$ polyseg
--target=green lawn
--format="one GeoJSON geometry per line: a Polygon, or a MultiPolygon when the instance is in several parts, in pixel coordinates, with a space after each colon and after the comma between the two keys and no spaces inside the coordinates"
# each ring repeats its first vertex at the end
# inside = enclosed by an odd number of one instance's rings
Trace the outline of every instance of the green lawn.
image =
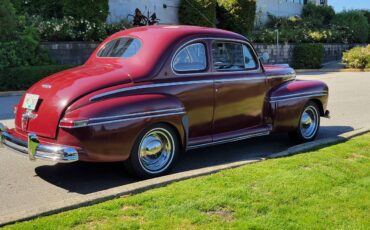
{"type": "Polygon", "coordinates": [[[100,204],[12,225],[7,227],[11,229],[36,229],[75,228],[89,229],[93,228],[116,229],[223,229],[227,228],[252,229],[370,229],[370,133],[344,143],[314,151],[289,157],[266,161],[220,172],[209,176],[205,176],[176,183],[139,194],[113,200],[100,204]]]}

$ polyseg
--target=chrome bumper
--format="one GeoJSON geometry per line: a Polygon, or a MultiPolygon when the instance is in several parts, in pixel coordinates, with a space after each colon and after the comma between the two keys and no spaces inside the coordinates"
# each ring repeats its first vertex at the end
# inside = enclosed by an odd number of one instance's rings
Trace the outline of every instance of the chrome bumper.
{"type": "Polygon", "coordinates": [[[78,152],[75,148],[40,144],[38,139],[36,135],[32,133],[28,134],[28,140],[26,141],[22,140],[11,135],[6,131],[8,129],[0,122],[0,147],[4,146],[19,153],[22,153],[22,155],[28,155],[30,160],[40,159],[58,162],[63,163],[78,161],[79,157],[78,152]]]}

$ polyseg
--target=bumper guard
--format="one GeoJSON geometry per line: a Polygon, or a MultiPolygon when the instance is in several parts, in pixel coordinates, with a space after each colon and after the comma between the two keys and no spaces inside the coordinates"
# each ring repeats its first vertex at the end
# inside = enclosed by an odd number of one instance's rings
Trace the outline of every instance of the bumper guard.
{"type": "Polygon", "coordinates": [[[71,162],[78,161],[79,157],[78,151],[72,147],[65,147],[54,145],[46,145],[40,144],[39,140],[36,134],[32,133],[28,133],[28,140],[26,141],[20,139],[13,136],[7,132],[7,127],[0,123],[0,147],[4,146],[12,150],[14,150],[18,153],[22,153],[22,155],[28,155],[30,160],[42,159],[57,162],[63,163],[67,163],[71,162]]]}

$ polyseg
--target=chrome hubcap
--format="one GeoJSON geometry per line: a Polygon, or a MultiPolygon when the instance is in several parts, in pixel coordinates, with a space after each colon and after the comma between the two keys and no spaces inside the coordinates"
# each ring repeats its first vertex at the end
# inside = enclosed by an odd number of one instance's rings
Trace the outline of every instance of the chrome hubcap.
{"type": "Polygon", "coordinates": [[[155,128],[157,129],[150,130],[143,138],[139,146],[139,157],[140,163],[145,171],[152,173],[159,173],[165,170],[170,164],[173,158],[174,152],[174,141],[171,134],[167,130],[160,128],[155,128]]]}
{"type": "Polygon", "coordinates": [[[313,137],[316,133],[318,126],[319,116],[317,111],[315,107],[311,106],[308,106],[304,111],[302,114],[300,121],[300,127],[301,133],[304,138],[309,139],[313,137]]]}

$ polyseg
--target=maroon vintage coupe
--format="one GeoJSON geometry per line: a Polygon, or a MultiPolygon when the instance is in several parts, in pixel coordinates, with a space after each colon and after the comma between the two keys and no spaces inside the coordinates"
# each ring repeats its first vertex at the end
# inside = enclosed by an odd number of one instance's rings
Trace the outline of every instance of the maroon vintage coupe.
{"type": "Polygon", "coordinates": [[[104,162],[123,161],[128,169],[136,175],[143,178],[161,175],[168,172],[180,152],[192,149],[265,135],[275,132],[285,132],[299,142],[312,141],[318,133],[321,116],[327,116],[328,86],[319,81],[296,80],[294,70],[286,65],[262,65],[252,45],[245,37],[235,33],[217,29],[186,26],[150,26],[125,30],[110,36],[95,51],[84,65],[57,73],[41,80],[29,89],[15,108],[16,117],[14,129],[2,128],[0,132],[1,141],[3,145],[26,155],[33,160],[37,158],[59,162],[72,162],[77,161],[104,162]]]}

